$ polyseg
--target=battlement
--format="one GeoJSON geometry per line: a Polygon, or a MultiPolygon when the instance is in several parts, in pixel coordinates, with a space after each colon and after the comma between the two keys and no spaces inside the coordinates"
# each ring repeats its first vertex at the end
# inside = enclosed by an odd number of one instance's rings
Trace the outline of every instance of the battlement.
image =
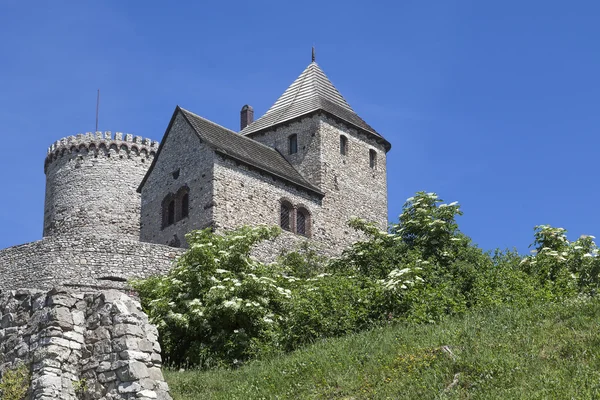
{"type": "Polygon", "coordinates": [[[135,156],[139,155],[149,157],[154,157],[158,148],[159,142],[150,139],[126,133],[118,132],[113,133],[109,131],[104,132],[99,131],[65,137],[55,142],[48,148],[44,168],[46,170],[49,164],[66,154],[81,153],[89,154],[91,151],[96,156],[103,154],[110,156],[111,151],[116,153],[125,152],[129,157],[132,152],[135,156]]]}

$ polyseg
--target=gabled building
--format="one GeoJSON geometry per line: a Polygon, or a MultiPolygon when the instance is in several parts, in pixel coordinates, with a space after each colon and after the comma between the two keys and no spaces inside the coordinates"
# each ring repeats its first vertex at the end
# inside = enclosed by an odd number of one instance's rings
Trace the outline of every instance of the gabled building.
{"type": "Polygon", "coordinates": [[[312,62],[262,117],[253,122],[253,109],[246,105],[241,110],[241,132],[229,130],[180,107],[176,108],[161,143],[130,134],[97,132],[65,137],[50,146],[45,160],[46,188],[42,240],[0,250],[0,290],[28,287],[42,289],[60,285],[79,289],[102,288],[127,289],[127,280],[166,272],[186,245],[185,234],[191,230],[211,227],[218,231],[249,225],[279,225],[284,233],[272,243],[264,243],[254,254],[264,260],[271,260],[283,249],[292,249],[297,242],[309,240],[329,254],[336,254],[361,237],[345,224],[353,215],[376,222],[384,229],[387,223],[386,157],[390,144],[356,114],[314,61],[312,62]]]}
{"type": "Polygon", "coordinates": [[[291,242],[308,239],[331,253],[337,253],[360,236],[345,224],[353,215],[376,222],[384,229],[387,223],[386,156],[391,144],[358,116],[314,61],[309,65],[262,117],[253,122],[253,109],[246,105],[241,110],[241,131],[237,133],[214,123],[180,107],[176,108],[154,159],[138,190],[141,194],[141,241],[176,246],[185,246],[184,234],[191,230],[211,227],[217,230],[231,229],[244,225],[279,225],[285,232],[276,244],[269,244],[265,251],[274,255],[281,248],[290,248],[291,242]]]}

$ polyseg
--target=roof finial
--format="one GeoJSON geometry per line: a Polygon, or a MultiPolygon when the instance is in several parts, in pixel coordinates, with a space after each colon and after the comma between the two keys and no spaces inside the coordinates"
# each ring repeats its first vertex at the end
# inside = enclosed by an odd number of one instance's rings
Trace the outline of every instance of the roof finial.
{"type": "Polygon", "coordinates": [[[315,56],[315,48],[313,45],[312,50],[312,62],[315,62],[316,57],[315,56]]]}

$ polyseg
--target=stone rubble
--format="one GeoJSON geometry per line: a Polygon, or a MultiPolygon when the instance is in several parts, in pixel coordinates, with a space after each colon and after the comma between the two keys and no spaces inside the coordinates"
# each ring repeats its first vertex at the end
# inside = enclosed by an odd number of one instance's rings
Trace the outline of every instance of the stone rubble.
{"type": "Polygon", "coordinates": [[[170,400],[169,390],[161,371],[161,359],[157,328],[149,323],[138,302],[125,294],[115,290],[102,291],[91,293],[76,292],[58,287],[47,292],[35,290],[16,290],[0,292],[0,377],[8,370],[24,365],[30,370],[31,383],[27,395],[27,400],[78,400],[107,400],[111,399],[170,400]]]}

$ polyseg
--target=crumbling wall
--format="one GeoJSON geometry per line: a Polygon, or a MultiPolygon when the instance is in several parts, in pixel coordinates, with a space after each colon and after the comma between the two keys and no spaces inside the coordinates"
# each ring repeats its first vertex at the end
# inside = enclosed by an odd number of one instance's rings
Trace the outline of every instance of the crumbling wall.
{"type": "Polygon", "coordinates": [[[64,400],[153,399],[164,400],[171,399],[161,371],[161,359],[156,327],[149,323],[138,302],[125,294],[115,290],[85,293],[56,288],[49,291],[21,290],[0,292],[0,377],[7,371],[25,365],[31,374],[27,400],[64,400]]]}

